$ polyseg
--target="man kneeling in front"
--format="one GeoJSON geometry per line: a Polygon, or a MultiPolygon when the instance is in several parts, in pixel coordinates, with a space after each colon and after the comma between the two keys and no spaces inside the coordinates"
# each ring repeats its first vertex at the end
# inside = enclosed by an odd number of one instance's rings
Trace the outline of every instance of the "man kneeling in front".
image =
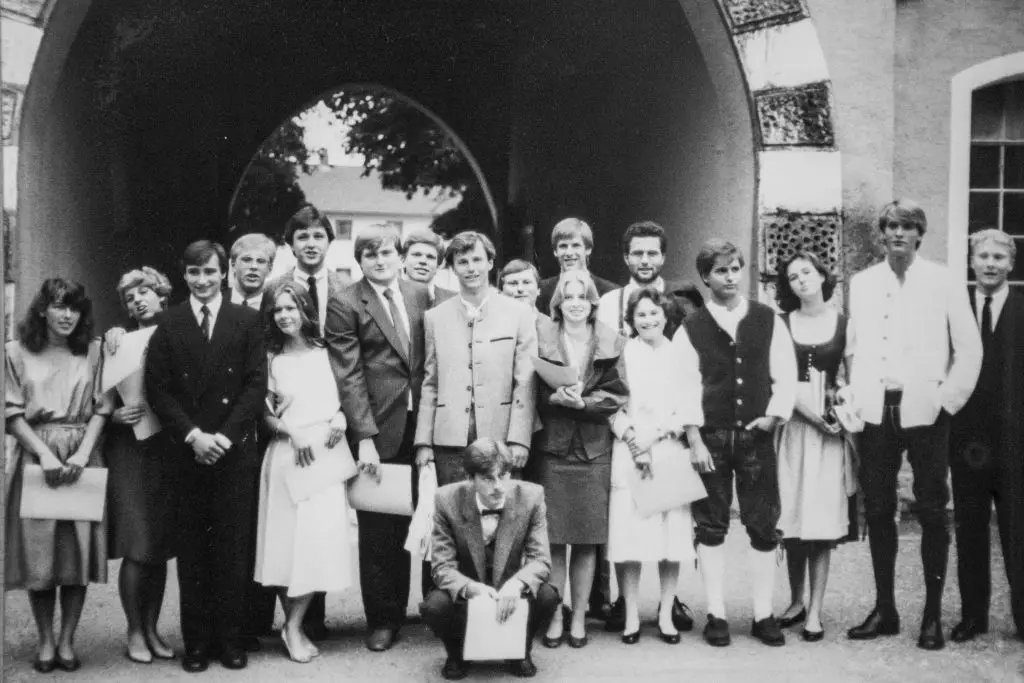
{"type": "Polygon", "coordinates": [[[550,555],[543,488],[538,485],[511,479],[512,457],[506,444],[484,437],[469,445],[462,454],[467,480],[441,487],[436,494],[434,527],[432,541],[432,576],[436,587],[420,606],[424,621],[443,642],[448,657],[441,672],[447,680],[458,680],[467,676],[467,666],[463,658],[468,600],[487,596],[496,602],[496,619],[502,623],[512,616],[521,598],[527,600],[528,610],[525,659],[507,662],[513,674],[522,677],[533,677],[537,671],[530,655],[532,642],[537,631],[549,621],[560,600],[559,594],[547,581],[550,571],[550,555]]]}

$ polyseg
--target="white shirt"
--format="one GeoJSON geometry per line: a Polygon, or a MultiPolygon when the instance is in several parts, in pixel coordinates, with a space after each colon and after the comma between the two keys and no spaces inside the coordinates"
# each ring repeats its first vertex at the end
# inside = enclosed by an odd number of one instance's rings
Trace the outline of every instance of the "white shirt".
{"type": "Polygon", "coordinates": [[[309,285],[308,280],[313,278],[316,282],[318,303],[318,309],[317,313],[320,333],[324,334],[324,329],[328,299],[328,273],[326,267],[322,267],[317,272],[312,275],[308,275],[296,266],[293,271],[293,279],[297,282],[301,284],[309,291],[309,285]]]}
{"type": "Polygon", "coordinates": [[[243,293],[234,287],[231,287],[231,303],[246,306],[255,310],[260,310],[262,305],[263,293],[262,291],[250,297],[246,297],[243,293]]]}
{"type": "Polygon", "coordinates": [[[488,291],[480,305],[476,306],[462,297],[460,292],[460,299],[467,312],[467,315],[472,322],[480,319],[484,316],[486,304],[487,304],[490,296],[490,291],[488,291]]]}
{"type": "MultiPolygon", "coordinates": [[[[1000,314],[1007,300],[1009,291],[1009,287],[1005,282],[997,291],[990,295],[992,297],[991,308],[991,324],[992,328],[990,332],[994,331],[997,325],[1000,314]]],[[[983,310],[986,294],[979,288],[975,288],[975,307],[976,319],[980,330],[982,320],[983,310]]]]}
{"type": "MultiPolygon", "coordinates": [[[[792,341],[785,323],[776,314],[769,351],[769,370],[772,386],[771,396],[764,415],[787,420],[791,417],[795,405],[797,386],[797,367],[795,353],[792,341]]],[[[709,299],[706,304],[708,312],[721,328],[735,340],[739,323],[749,312],[749,301],[744,297],[740,297],[739,303],[731,310],[709,299]]],[[[676,333],[673,341],[684,354],[696,353],[688,336],[676,333]]]]}
{"type": "MultiPolygon", "coordinates": [[[[393,326],[395,323],[391,313],[389,301],[384,294],[385,290],[391,290],[403,325],[406,332],[406,337],[411,341],[411,331],[408,314],[399,284],[398,277],[391,284],[386,287],[378,284],[367,279],[367,281],[376,293],[381,301],[384,310],[393,326]]],[[[411,388],[408,393],[407,403],[409,412],[413,410],[413,400],[411,388]]]]}
{"type": "Polygon", "coordinates": [[[885,390],[902,386],[900,418],[903,428],[932,425],[942,409],[953,415],[963,407],[973,390],[981,367],[981,339],[977,320],[972,314],[967,288],[950,277],[948,268],[917,256],[906,272],[902,286],[888,262],[882,262],[856,274],[851,280],[849,306],[850,313],[846,352],[853,357],[850,378],[854,407],[866,423],[882,424],[885,390]]]}
{"type": "Polygon", "coordinates": [[[652,288],[662,294],[665,289],[665,281],[659,276],[656,280],[648,285],[642,285],[632,279],[624,287],[610,291],[601,296],[598,305],[597,320],[611,329],[618,330],[627,335],[632,335],[632,329],[630,325],[625,319],[625,314],[631,294],[642,287],[652,288]],[[620,329],[620,319],[623,323],[620,329]]]}
{"type": "Polygon", "coordinates": [[[211,338],[215,327],[217,317],[223,301],[223,298],[219,292],[214,299],[205,304],[197,299],[194,295],[190,295],[189,301],[198,325],[202,326],[203,314],[201,308],[205,305],[209,311],[210,334],[211,338]]]}
{"type": "Polygon", "coordinates": [[[483,534],[484,545],[489,544],[493,539],[496,533],[498,524],[502,516],[493,514],[485,515],[482,513],[488,509],[503,510],[504,506],[506,502],[504,498],[501,503],[497,508],[488,508],[481,500],[478,494],[476,494],[476,501],[478,509],[481,514],[481,526],[483,534]]]}

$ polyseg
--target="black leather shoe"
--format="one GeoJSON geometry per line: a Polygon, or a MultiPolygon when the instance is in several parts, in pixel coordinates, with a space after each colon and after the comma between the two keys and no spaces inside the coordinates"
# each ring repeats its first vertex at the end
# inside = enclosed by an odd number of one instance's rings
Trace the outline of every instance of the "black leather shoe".
{"type": "Polygon", "coordinates": [[[673,624],[678,631],[683,632],[688,632],[692,630],[694,626],[694,622],[691,611],[686,604],[681,602],[677,597],[673,600],[672,617],[673,624]]]}
{"type": "Polygon", "coordinates": [[[45,660],[37,658],[33,663],[33,669],[39,673],[49,673],[54,671],[56,667],[56,658],[45,660]]]}
{"type": "Polygon", "coordinates": [[[801,630],[801,637],[804,641],[809,642],[818,642],[822,640],[824,636],[824,630],[816,631],[810,631],[805,628],[801,630]]]}
{"type": "Polygon", "coordinates": [[[900,631],[900,623],[898,614],[894,611],[890,613],[884,613],[876,608],[871,612],[863,623],[848,630],[848,638],[855,640],[870,640],[880,636],[897,635],[900,631]]]}
{"type": "Polygon", "coordinates": [[[640,636],[640,629],[633,632],[628,634],[624,633],[621,636],[621,641],[625,644],[631,645],[639,642],[640,636]]]}
{"type": "Polygon", "coordinates": [[[586,618],[601,620],[603,621],[607,619],[612,607],[611,603],[603,602],[604,603],[592,602],[588,606],[585,615],[586,618]]]}
{"type": "Polygon", "coordinates": [[[542,644],[547,648],[554,649],[559,647],[563,644],[565,636],[564,632],[556,638],[551,638],[545,635],[542,639],[542,644]]]}
{"type": "Polygon", "coordinates": [[[205,671],[208,667],[208,659],[206,651],[202,648],[187,648],[182,659],[182,669],[187,672],[192,673],[199,673],[205,671]]]}
{"type": "Polygon", "coordinates": [[[620,597],[612,604],[605,620],[604,630],[607,632],[621,632],[625,627],[625,605],[624,598],[620,597]]]}
{"type": "Polygon", "coordinates": [[[239,637],[239,647],[248,653],[258,652],[262,649],[262,645],[257,637],[253,635],[239,637]]]}
{"type": "Polygon", "coordinates": [[[460,680],[464,678],[468,675],[468,668],[466,664],[463,660],[450,657],[446,660],[441,672],[443,677],[447,680],[460,680]]]}
{"type": "Polygon", "coordinates": [[[752,621],[751,635],[767,645],[776,647],[785,645],[785,637],[780,629],[778,624],[773,616],[769,616],[759,621],[752,621]]]}
{"type": "Polygon", "coordinates": [[[806,608],[802,609],[796,614],[790,617],[782,618],[777,618],[777,623],[780,628],[788,628],[802,622],[806,619],[807,613],[806,608]]]}
{"type": "Polygon", "coordinates": [[[933,651],[944,649],[945,643],[940,618],[923,618],[920,634],[917,645],[921,649],[933,651]]]}
{"type": "Polygon", "coordinates": [[[81,668],[81,660],[76,656],[74,656],[70,659],[63,659],[58,655],[55,659],[56,667],[66,672],[74,672],[81,668]]]}
{"type": "Polygon", "coordinates": [[[987,620],[983,620],[971,618],[965,618],[953,628],[950,635],[950,639],[954,642],[959,643],[967,642],[974,639],[979,635],[988,633],[988,625],[987,620]]]}
{"type": "Polygon", "coordinates": [[[585,635],[580,638],[573,637],[572,635],[568,635],[568,642],[569,646],[575,649],[579,649],[585,647],[588,643],[588,637],[585,635]]]}
{"type": "Polygon", "coordinates": [[[233,646],[225,646],[222,651],[219,658],[221,663],[225,668],[234,670],[243,669],[247,666],[248,661],[246,652],[241,648],[233,646]]]}
{"type": "Polygon", "coordinates": [[[528,654],[523,660],[510,660],[508,664],[510,672],[515,676],[524,678],[529,677],[534,677],[537,673],[537,669],[531,658],[528,654]]]}
{"type": "Polygon", "coordinates": [[[389,628],[378,628],[370,632],[367,636],[365,642],[366,646],[370,651],[381,652],[389,650],[394,644],[397,638],[397,634],[396,630],[389,628]]]}
{"type": "Polygon", "coordinates": [[[666,633],[661,630],[660,623],[658,628],[659,632],[659,636],[662,641],[668,644],[678,644],[682,638],[678,632],[673,634],[666,633]]]}
{"type": "Polygon", "coordinates": [[[304,625],[303,630],[306,635],[311,641],[320,642],[326,640],[329,636],[329,631],[324,623],[304,625]]]}
{"type": "Polygon", "coordinates": [[[710,645],[718,647],[728,646],[731,642],[731,638],[728,623],[725,619],[720,619],[709,613],[707,616],[708,620],[703,632],[704,640],[710,645]]]}

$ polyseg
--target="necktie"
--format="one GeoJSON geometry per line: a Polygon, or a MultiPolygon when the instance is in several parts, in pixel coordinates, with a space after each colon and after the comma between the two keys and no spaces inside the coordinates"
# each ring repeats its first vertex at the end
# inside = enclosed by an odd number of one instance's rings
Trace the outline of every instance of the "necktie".
{"type": "Polygon", "coordinates": [[[205,339],[209,341],[211,333],[210,310],[205,304],[201,306],[200,312],[202,313],[201,328],[205,339]]]}
{"type": "Polygon", "coordinates": [[[409,337],[398,307],[394,299],[394,292],[390,288],[384,290],[385,297],[388,301],[390,314],[404,352],[408,355],[409,349],[409,337]]]}
{"type": "Polygon", "coordinates": [[[503,513],[503,508],[499,508],[493,509],[486,508],[481,511],[481,515],[484,516],[492,515],[499,516],[503,513]]]}
{"type": "Polygon", "coordinates": [[[982,312],[981,325],[981,334],[983,343],[983,347],[988,347],[992,337],[992,312],[991,308],[992,300],[992,296],[985,296],[982,312]]]}
{"type": "Polygon", "coordinates": [[[316,314],[317,319],[319,319],[319,298],[317,286],[317,282],[315,277],[307,277],[307,284],[308,292],[313,303],[313,307],[316,314]]]}

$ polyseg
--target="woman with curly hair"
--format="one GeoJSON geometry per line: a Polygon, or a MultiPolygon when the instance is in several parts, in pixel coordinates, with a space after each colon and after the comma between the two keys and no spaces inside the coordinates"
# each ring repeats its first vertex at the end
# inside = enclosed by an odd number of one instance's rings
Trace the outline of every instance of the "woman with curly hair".
{"type": "MultiPolygon", "coordinates": [[[[123,558],[119,575],[119,592],[127,623],[126,656],[134,662],[151,663],[154,658],[171,659],[175,654],[158,633],[157,626],[164,596],[168,561],[174,557],[173,535],[176,531],[176,498],[178,491],[178,460],[169,443],[168,433],[161,431],[142,440],[137,439],[133,427],[153,414],[146,401],[132,405],[125,405],[115,390],[111,389],[109,399],[115,407],[105,441],[105,458],[109,468],[108,489],[109,550],[111,559],[123,558]]],[[[172,287],[167,277],[150,266],[124,273],[117,286],[119,299],[137,329],[156,326],[158,316],[167,306],[172,287]]],[[[125,332],[118,327],[107,333],[108,340],[125,332]]]]}
{"type": "Polygon", "coordinates": [[[47,486],[56,487],[76,483],[85,468],[103,466],[99,440],[112,406],[99,390],[100,342],[92,339],[92,304],[81,284],[60,278],[47,279],[32,302],[19,328],[18,340],[6,343],[5,414],[7,432],[15,437],[12,474],[6,502],[5,569],[6,589],[26,588],[40,638],[33,668],[43,673],[58,669],[76,671],[81,665],[74,651],[74,636],[83,608],[88,582],[106,582],[107,548],[103,522],[21,518],[22,490],[26,465],[41,465],[47,486]],[[54,638],[54,614],[59,586],[62,620],[59,638],[54,638]]]}
{"type": "Polygon", "coordinates": [[[781,264],[776,289],[776,298],[792,337],[797,358],[799,380],[795,410],[791,418],[776,433],[781,514],[778,526],[783,533],[791,591],[791,603],[778,619],[781,627],[791,626],[806,620],[801,635],[804,640],[814,642],[822,639],[821,608],[828,576],[831,548],[852,534],[850,496],[856,492],[856,476],[852,449],[835,420],[829,417],[829,407],[815,399],[811,383],[812,376],[824,375],[824,388],[830,395],[843,380],[846,351],[846,323],[844,315],[828,303],[836,284],[834,277],[814,253],[798,252],[781,264]],[[805,577],[810,574],[810,601],[804,605],[805,577]]]}
{"type": "Polygon", "coordinates": [[[320,653],[304,632],[301,624],[315,592],[341,591],[351,585],[350,529],[345,478],[356,475],[356,468],[345,439],[346,421],[325,344],[318,328],[316,308],[304,285],[290,279],[276,286],[271,294],[266,346],[270,357],[266,424],[275,435],[267,450],[261,470],[255,580],[263,585],[276,587],[287,618],[280,634],[291,660],[305,664],[320,653]],[[318,484],[311,488],[296,488],[296,478],[302,478],[300,470],[314,466],[318,484]]]}

